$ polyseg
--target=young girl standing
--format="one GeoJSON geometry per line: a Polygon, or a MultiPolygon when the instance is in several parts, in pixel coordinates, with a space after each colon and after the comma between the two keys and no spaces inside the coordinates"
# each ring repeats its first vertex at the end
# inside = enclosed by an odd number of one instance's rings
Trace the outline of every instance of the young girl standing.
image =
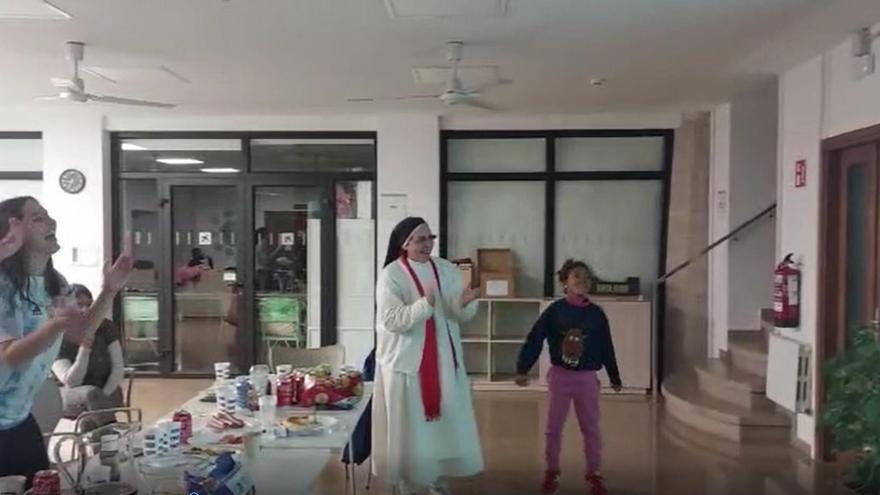
{"type": "Polygon", "coordinates": [[[547,377],[549,388],[549,406],[545,453],[546,470],[542,488],[543,494],[555,494],[559,489],[561,436],[571,401],[573,402],[583,439],[586,462],[586,482],[593,495],[606,495],[607,491],[600,471],[602,446],[599,425],[599,406],[600,386],[597,372],[604,366],[614,390],[619,391],[622,387],[608,321],[602,309],[588,298],[594,278],[585,262],[568,259],[558,272],[566,297],[555,302],[546,309],[535,324],[520,352],[517,367],[517,384],[525,387],[528,383],[528,373],[538,359],[546,339],[552,365],[547,377]]]}
{"type": "Polygon", "coordinates": [[[29,197],[19,197],[0,202],[0,218],[7,216],[15,218],[22,224],[23,241],[20,249],[0,263],[0,476],[25,475],[30,479],[36,471],[48,468],[48,457],[40,429],[30,412],[36,395],[49,375],[50,367],[58,354],[63,334],[78,341],[91,338],[109,308],[116,293],[124,286],[132,267],[129,244],[114,265],[105,271],[103,289],[90,309],[84,313],[69,305],[67,281],[53,267],[51,256],[59,250],[55,222],[38,201],[29,197]]]}

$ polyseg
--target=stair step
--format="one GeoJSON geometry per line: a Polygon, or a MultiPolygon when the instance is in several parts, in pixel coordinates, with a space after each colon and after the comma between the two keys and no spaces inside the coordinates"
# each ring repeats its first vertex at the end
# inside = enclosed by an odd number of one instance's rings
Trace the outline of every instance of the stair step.
{"type": "Polygon", "coordinates": [[[791,456],[790,450],[777,444],[744,443],[731,441],[702,431],[692,427],[669,415],[662,417],[661,430],[665,437],[678,446],[692,451],[696,450],[701,455],[710,456],[715,461],[733,468],[740,467],[743,460],[776,463],[788,460],[791,456]]]}
{"type": "Polygon", "coordinates": [[[767,335],[761,331],[735,331],[731,330],[728,336],[728,351],[727,356],[730,363],[736,368],[755,375],[766,377],[768,346],[767,335]]]}
{"type": "Polygon", "coordinates": [[[698,365],[695,368],[699,385],[702,390],[713,397],[752,408],[758,405],[766,389],[764,377],[737,369],[728,362],[720,359],[711,359],[706,362],[698,365]]]}
{"type": "Polygon", "coordinates": [[[753,442],[757,443],[776,442],[789,442],[791,421],[788,416],[776,410],[774,405],[766,398],[759,398],[751,408],[716,398],[701,390],[696,377],[688,373],[674,375],[664,380],[663,387],[665,409],[673,418],[705,433],[718,436],[734,442],[753,442]]]}

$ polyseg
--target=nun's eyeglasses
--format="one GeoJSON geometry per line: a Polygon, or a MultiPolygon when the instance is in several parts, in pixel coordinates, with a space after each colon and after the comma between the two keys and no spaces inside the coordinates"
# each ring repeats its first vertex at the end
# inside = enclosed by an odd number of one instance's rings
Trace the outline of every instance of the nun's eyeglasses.
{"type": "Polygon", "coordinates": [[[410,242],[411,242],[415,244],[424,244],[426,243],[435,241],[437,239],[437,235],[430,235],[428,236],[420,236],[412,238],[410,242]]]}

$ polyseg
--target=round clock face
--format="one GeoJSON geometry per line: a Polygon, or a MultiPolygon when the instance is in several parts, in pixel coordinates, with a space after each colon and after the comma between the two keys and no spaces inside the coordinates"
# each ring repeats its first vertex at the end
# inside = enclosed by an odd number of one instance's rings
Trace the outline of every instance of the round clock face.
{"type": "Polygon", "coordinates": [[[80,192],[84,189],[86,183],[86,179],[84,175],[81,171],[74,169],[67,169],[59,176],[59,186],[66,192],[72,194],[76,194],[80,192]]]}

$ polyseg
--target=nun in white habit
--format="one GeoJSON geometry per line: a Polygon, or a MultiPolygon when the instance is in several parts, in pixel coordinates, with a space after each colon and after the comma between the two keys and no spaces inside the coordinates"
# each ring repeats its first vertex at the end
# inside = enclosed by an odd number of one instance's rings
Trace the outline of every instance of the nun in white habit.
{"type": "Polygon", "coordinates": [[[400,222],[392,232],[384,267],[377,284],[377,343],[373,435],[374,473],[398,488],[400,494],[423,492],[449,494],[448,478],[473,476],[483,470],[483,459],[474,413],[469,380],[464,364],[459,325],[475,316],[477,309],[477,291],[463,287],[460,271],[449,261],[431,256],[436,237],[422,218],[409,217],[400,222]]]}

